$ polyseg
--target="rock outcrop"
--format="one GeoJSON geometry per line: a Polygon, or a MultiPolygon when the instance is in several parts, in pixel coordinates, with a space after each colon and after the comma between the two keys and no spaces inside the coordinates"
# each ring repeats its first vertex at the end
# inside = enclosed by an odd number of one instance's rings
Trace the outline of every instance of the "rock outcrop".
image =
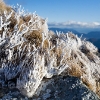
{"type": "Polygon", "coordinates": [[[2,95],[2,98],[0,100],[7,100],[5,99],[12,100],[100,100],[98,96],[84,85],[80,79],[76,77],[66,76],[55,76],[50,79],[43,79],[41,82],[41,84],[36,91],[33,97],[32,98],[28,98],[20,94],[20,92],[16,89],[10,89],[8,92],[4,90],[0,90],[1,93],[2,91],[2,94],[0,96],[2,95]]]}

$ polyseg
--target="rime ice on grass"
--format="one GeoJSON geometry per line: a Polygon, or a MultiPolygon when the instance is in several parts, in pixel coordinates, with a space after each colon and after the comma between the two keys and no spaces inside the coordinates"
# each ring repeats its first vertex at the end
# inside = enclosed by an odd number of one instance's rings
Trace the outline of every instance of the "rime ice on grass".
{"type": "Polygon", "coordinates": [[[23,11],[25,10],[20,10],[20,8],[18,4],[18,8],[13,8],[9,13],[5,11],[0,18],[0,56],[1,54],[0,63],[0,68],[3,72],[5,77],[5,82],[9,82],[11,80],[15,80],[16,88],[18,88],[22,94],[23,94],[29,97],[32,97],[35,93],[41,83],[41,82],[44,77],[49,78],[53,78],[51,77],[55,75],[59,75],[63,72],[68,72],[67,74],[75,76],[80,78],[84,84],[100,96],[100,59],[96,54],[96,52],[98,52],[97,48],[91,43],[82,39],[70,32],[68,33],[61,33],[59,32],[55,33],[48,31],[48,28],[46,20],[42,19],[41,17],[34,13],[32,14],[27,14],[23,11]]]}

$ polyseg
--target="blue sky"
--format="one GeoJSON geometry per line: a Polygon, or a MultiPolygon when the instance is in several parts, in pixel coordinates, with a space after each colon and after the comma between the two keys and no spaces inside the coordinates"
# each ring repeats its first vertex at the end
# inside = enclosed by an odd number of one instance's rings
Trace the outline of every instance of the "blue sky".
{"type": "Polygon", "coordinates": [[[71,22],[71,25],[76,24],[80,25],[81,23],[84,27],[85,24],[86,26],[88,22],[91,27],[91,23],[93,27],[93,25],[99,25],[100,23],[100,0],[5,0],[6,3],[10,5],[16,5],[17,3],[21,5],[26,9],[24,10],[29,10],[27,11],[32,12],[36,11],[36,13],[40,16],[44,18],[48,18],[48,22],[51,24],[60,25],[65,25],[67,24],[68,26],[71,22]]]}

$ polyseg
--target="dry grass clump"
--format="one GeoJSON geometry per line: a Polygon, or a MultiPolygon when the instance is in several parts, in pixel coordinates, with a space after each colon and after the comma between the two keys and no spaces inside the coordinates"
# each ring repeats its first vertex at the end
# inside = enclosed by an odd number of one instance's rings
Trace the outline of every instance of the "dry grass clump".
{"type": "Polygon", "coordinates": [[[72,61],[70,66],[72,67],[69,69],[69,75],[74,76],[80,78],[82,80],[83,84],[85,84],[91,90],[94,92],[99,95],[98,96],[100,96],[100,82],[99,81],[97,82],[95,81],[95,79],[92,81],[88,79],[88,76],[86,76],[87,74],[85,70],[84,70],[80,67],[80,64],[76,64],[75,62],[73,63],[72,61]],[[85,76],[84,75],[85,75],[85,76]]]}
{"type": "MultiPolygon", "coordinates": [[[[2,16],[3,20],[3,22],[6,18],[4,16],[4,12],[10,13],[12,9],[12,8],[6,5],[3,0],[0,0],[0,16],[2,16]]],[[[1,31],[0,29],[0,34],[2,34],[4,30],[4,29],[3,27],[1,31]]],[[[9,26],[8,25],[8,27],[9,27],[9,26]]]]}
{"type": "Polygon", "coordinates": [[[96,54],[99,58],[100,57],[100,53],[98,52],[96,52],[96,54]]]}
{"type": "MultiPolygon", "coordinates": [[[[62,63],[64,63],[64,60],[65,60],[67,59],[61,60],[63,59],[61,57],[62,51],[63,50],[59,47],[54,47],[50,52],[52,57],[54,55],[56,59],[56,63],[57,65],[55,66],[59,66],[61,61],[62,60],[62,63]]],[[[51,44],[52,46],[52,43],[51,44]]]]}
{"type": "Polygon", "coordinates": [[[70,31],[69,33],[71,34],[68,34],[69,37],[76,40],[78,39],[76,37],[75,34],[72,34],[70,31]]]}
{"type": "MultiPolygon", "coordinates": [[[[7,16],[4,15],[4,12],[8,13],[7,14],[11,13],[12,9],[12,8],[4,3],[3,0],[0,0],[0,15],[1,15],[3,19],[3,23],[4,23],[7,16]]],[[[11,16],[8,20],[9,22],[10,20],[10,24],[6,27],[10,30],[7,31],[12,32],[14,30],[14,26],[15,26],[17,22],[14,16],[14,11],[11,16]]],[[[0,29],[0,34],[2,34],[4,30],[3,27],[1,31],[0,29]]]]}
{"type": "Polygon", "coordinates": [[[81,78],[82,74],[83,73],[81,68],[79,64],[78,65],[76,61],[76,63],[72,61],[71,62],[70,64],[71,68],[69,70],[69,75],[79,77],[77,78],[81,78]]]}
{"type": "Polygon", "coordinates": [[[61,61],[61,58],[62,50],[59,46],[58,49],[57,47],[55,51],[57,60],[57,66],[59,66],[61,61]]]}
{"type": "Polygon", "coordinates": [[[56,39],[58,38],[57,35],[53,35],[50,41],[52,42],[52,45],[56,45],[57,43],[56,39]]]}
{"type": "MultiPolygon", "coordinates": [[[[90,89],[95,92],[99,95],[100,95],[99,92],[96,91],[100,91],[100,85],[98,86],[97,86],[95,81],[93,82],[89,81],[88,78],[89,77],[84,77],[84,75],[86,75],[85,69],[84,71],[81,67],[82,66],[83,66],[81,62],[80,63],[76,63],[73,61],[72,60],[70,64],[71,68],[69,70],[68,74],[72,76],[73,76],[77,77],[81,79],[83,83],[84,84],[90,89]],[[96,88],[97,88],[97,89],[96,90],[96,88]]],[[[99,84],[100,84],[100,83],[99,82],[99,84]]]]}
{"type": "MultiPolygon", "coordinates": [[[[11,62],[17,65],[22,61],[26,59],[28,58],[26,58],[29,51],[28,52],[29,48],[30,45],[30,52],[33,52],[34,48],[32,45],[31,47],[29,42],[25,42],[21,45],[18,45],[13,48],[13,55],[11,59],[11,62]],[[19,49],[20,47],[22,50],[22,51],[19,49]],[[20,53],[24,52],[23,53],[23,54],[20,53]]],[[[30,61],[33,59],[31,57],[30,60],[27,61],[30,61]]]]}
{"type": "Polygon", "coordinates": [[[0,14],[1,16],[4,11],[10,12],[11,11],[11,7],[7,6],[3,1],[4,0],[0,0],[0,14]]]}
{"type": "Polygon", "coordinates": [[[29,20],[30,20],[32,16],[30,15],[26,15],[28,16],[24,16],[23,19],[24,22],[29,22],[29,20]]]}
{"type": "MultiPolygon", "coordinates": [[[[14,26],[18,24],[19,31],[21,32],[22,31],[24,27],[21,27],[22,24],[25,24],[27,26],[29,25],[27,24],[30,19],[26,19],[26,20],[24,19],[28,17],[27,16],[23,16],[19,18],[19,20],[18,22],[16,18],[15,17],[15,13],[17,12],[13,12],[9,20],[10,22],[9,27],[8,25],[9,31],[9,32],[13,32],[14,30],[14,26]]],[[[29,15],[29,17],[30,17],[30,16],[29,15]]]]}
{"type": "Polygon", "coordinates": [[[87,56],[90,61],[94,61],[94,55],[91,53],[87,53],[87,56]]]}
{"type": "MultiPolygon", "coordinates": [[[[94,54],[90,52],[88,52],[86,53],[85,51],[85,56],[83,56],[84,52],[83,54],[80,52],[78,52],[72,51],[70,57],[67,58],[67,63],[70,67],[68,69],[68,74],[72,76],[74,76],[80,78],[85,85],[91,90],[100,96],[100,78],[97,82],[91,75],[91,79],[89,79],[89,74],[92,74],[88,72],[88,69],[84,63],[84,61],[91,61],[92,63],[96,63],[94,62],[96,58],[94,54]],[[80,59],[78,55],[78,53],[82,58],[80,59]],[[85,59],[84,60],[82,63],[81,59],[85,59]]],[[[96,78],[98,77],[96,76],[95,76],[96,78]]],[[[88,51],[87,49],[86,51],[88,51]]]]}
{"type": "Polygon", "coordinates": [[[42,42],[42,35],[40,31],[34,30],[34,31],[29,34],[30,35],[25,36],[26,40],[27,38],[28,40],[31,44],[35,44],[37,48],[38,47],[38,45],[39,47],[42,42]]]}
{"type": "Polygon", "coordinates": [[[81,53],[82,52],[85,54],[90,53],[90,52],[87,48],[86,46],[82,45],[80,51],[81,49],[81,53]]]}
{"type": "Polygon", "coordinates": [[[20,32],[25,28],[21,27],[21,25],[25,23],[23,19],[24,18],[20,18],[20,20],[18,24],[20,32]]]}
{"type": "Polygon", "coordinates": [[[97,80],[96,85],[96,92],[100,97],[100,79],[99,82],[97,80]]]}
{"type": "Polygon", "coordinates": [[[92,82],[86,78],[82,78],[82,82],[91,90],[94,92],[96,92],[96,86],[97,88],[96,83],[95,81],[93,82],[92,82]]]}
{"type": "Polygon", "coordinates": [[[9,26],[8,24],[9,32],[13,32],[14,31],[14,27],[17,23],[17,21],[13,15],[13,13],[9,20],[10,22],[9,26]]]}
{"type": "Polygon", "coordinates": [[[47,38],[45,41],[44,39],[43,48],[43,49],[47,50],[49,47],[49,42],[47,38]]]}
{"type": "Polygon", "coordinates": [[[48,35],[53,37],[55,34],[53,31],[49,30],[48,32],[49,34],[48,35]]]}

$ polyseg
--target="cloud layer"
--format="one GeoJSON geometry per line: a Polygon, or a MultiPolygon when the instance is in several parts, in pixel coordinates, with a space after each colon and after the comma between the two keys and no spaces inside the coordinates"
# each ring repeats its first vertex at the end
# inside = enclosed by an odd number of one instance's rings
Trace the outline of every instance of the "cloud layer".
{"type": "Polygon", "coordinates": [[[80,28],[78,27],[87,28],[100,28],[100,22],[90,22],[92,23],[83,22],[69,21],[65,22],[58,23],[54,22],[48,23],[49,27],[64,27],[75,28],[73,27],[78,28],[76,27],[80,28]]]}

